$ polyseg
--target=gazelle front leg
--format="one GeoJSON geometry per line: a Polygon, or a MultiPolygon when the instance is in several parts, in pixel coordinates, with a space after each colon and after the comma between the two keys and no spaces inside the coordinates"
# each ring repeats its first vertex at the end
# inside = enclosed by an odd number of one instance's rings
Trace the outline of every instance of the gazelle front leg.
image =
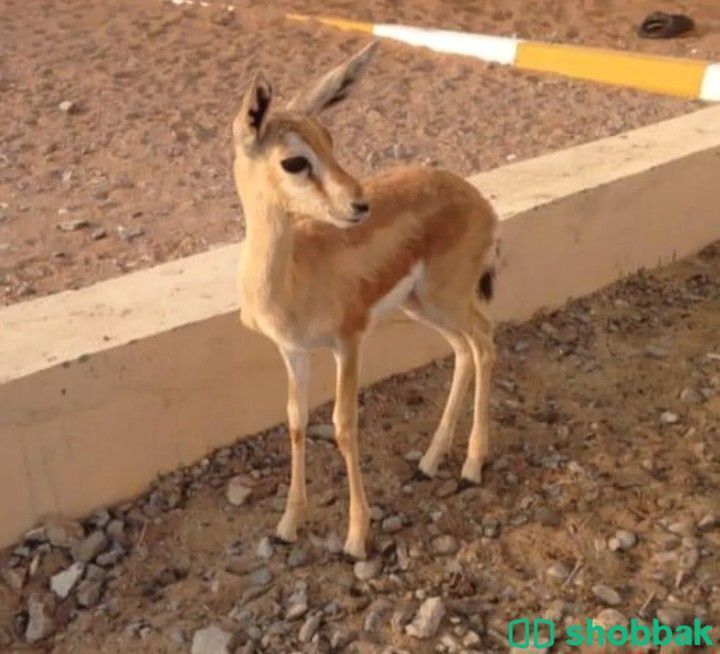
{"type": "Polygon", "coordinates": [[[276,529],[277,537],[286,542],[294,542],[297,538],[297,526],[302,520],[307,508],[307,501],[305,471],[305,435],[308,417],[309,354],[303,351],[291,350],[281,350],[288,374],[288,397],[287,406],[289,434],[291,443],[291,479],[285,511],[276,529]]]}
{"type": "Polygon", "coordinates": [[[370,521],[370,514],[360,471],[357,436],[357,406],[359,355],[359,339],[353,339],[339,344],[334,351],[337,369],[336,388],[336,395],[333,418],[337,443],[346,463],[350,497],[348,533],[344,548],[345,553],[353,558],[362,559],[366,558],[366,544],[370,521]]]}

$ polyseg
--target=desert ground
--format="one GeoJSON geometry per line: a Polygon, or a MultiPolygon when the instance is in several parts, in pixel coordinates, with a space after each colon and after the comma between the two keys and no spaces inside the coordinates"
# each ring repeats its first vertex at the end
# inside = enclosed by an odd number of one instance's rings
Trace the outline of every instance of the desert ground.
{"type": "MultiPolygon", "coordinates": [[[[564,308],[497,329],[498,357],[491,399],[493,456],[481,487],[466,489],[457,484],[471,417],[469,397],[452,454],[435,481],[413,479],[417,459],[429,442],[449,387],[453,361],[444,360],[362,390],[360,400],[362,467],[373,510],[373,556],[356,566],[339,555],[346,524],[347,491],[343,461],[333,443],[329,404],[312,412],[308,458],[310,514],[297,545],[280,545],[269,538],[285,504],[290,446],[283,426],[244,439],[160,480],[143,496],[77,521],[55,517],[0,554],[0,652],[97,654],[356,652],[362,654],[505,652],[508,620],[546,616],[565,626],[590,618],[608,626],[635,618],[675,625],[698,617],[711,626],[720,623],[720,243],[694,257],[653,272],[642,272],[564,308]]],[[[4,2],[0,19],[0,305],[21,302],[241,239],[243,218],[231,179],[230,123],[251,70],[263,66],[283,98],[366,41],[360,36],[284,20],[287,10],[523,36],[702,58],[720,57],[720,9],[715,2],[510,0],[395,3],[377,0],[357,6],[342,0],[265,3],[245,1],[183,5],[161,0],[4,2]],[[699,24],[695,34],[668,42],[641,41],[633,28],[651,9],[687,10],[699,24]]],[[[526,73],[383,42],[357,95],[325,116],[341,160],[354,172],[367,175],[396,162],[420,162],[469,174],[696,110],[700,103],[526,73]]]]}

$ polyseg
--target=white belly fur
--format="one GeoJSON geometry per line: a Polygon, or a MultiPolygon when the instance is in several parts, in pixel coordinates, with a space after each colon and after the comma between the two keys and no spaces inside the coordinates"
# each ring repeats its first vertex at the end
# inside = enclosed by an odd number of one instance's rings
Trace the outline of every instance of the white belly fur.
{"type": "Polygon", "coordinates": [[[389,292],[373,305],[370,311],[371,321],[373,321],[383,314],[397,307],[405,301],[421,278],[424,272],[424,267],[422,262],[418,262],[411,270],[409,274],[400,280],[389,292]]]}

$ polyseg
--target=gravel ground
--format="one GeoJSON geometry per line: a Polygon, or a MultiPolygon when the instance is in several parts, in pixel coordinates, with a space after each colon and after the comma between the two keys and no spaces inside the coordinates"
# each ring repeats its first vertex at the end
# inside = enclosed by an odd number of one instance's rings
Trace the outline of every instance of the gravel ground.
{"type": "MultiPolygon", "coordinates": [[[[0,114],[0,306],[89,283],[240,239],[242,232],[241,212],[230,177],[229,126],[251,69],[264,66],[285,99],[308,79],[359,47],[364,37],[287,21],[280,11],[282,4],[239,1],[231,13],[223,5],[179,7],[165,0],[51,0],[41,3],[4,0],[0,24],[0,88],[3,110],[0,114]]],[[[423,162],[468,174],[641,126],[696,109],[697,103],[527,73],[384,42],[356,98],[327,113],[326,120],[334,134],[340,159],[359,176],[398,162],[423,162]]],[[[471,3],[428,3],[372,3],[362,10],[378,19],[416,22],[418,16],[444,15],[446,27],[459,27],[471,3]]],[[[583,26],[610,23],[594,11],[585,16],[583,26]]],[[[317,14],[318,3],[298,2],[291,7],[317,14]]],[[[548,3],[528,4],[522,13],[532,17],[548,3]]],[[[497,34],[509,30],[513,19],[497,20],[497,34]]],[[[328,2],[322,9],[341,11],[343,4],[328,2]]],[[[485,16],[498,3],[488,3],[476,16],[485,16]]]]}
{"type": "Polygon", "coordinates": [[[331,441],[330,405],[312,413],[308,456],[310,518],[297,546],[277,546],[267,539],[282,511],[288,480],[289,449],[285,428],[273,429],[219,451],[197,465],[162,478],[145,497],[77,523],[55,520],[0,557],[0,650],[86,654],[285,652],[504,652],[507,620],[544,615],[567,625],[591,617],[609,626],[634,617],[674,624],[698,617],[711,626],[720,620],[720,456],[720,242],[697,256],[657,272],[635,275],[595,295],[521,325],[504,325],[498,333],[499,359],[491,397],[493,458],[482,487],[460,491],[456,485],[471,417],[469,400],[461,422],[455,449],[437,481],[410,482],[418,454],[427,446],[447,393],[452,365],[448,359],[366,389],[361,393],[361,461],[373,511],[375,554],[371,561],[352,567],[337,554],[344,535],[347,494],[342,461],[331,441]],[[34,649],[13,649],[28,638],[49,637],[34,649]]]}

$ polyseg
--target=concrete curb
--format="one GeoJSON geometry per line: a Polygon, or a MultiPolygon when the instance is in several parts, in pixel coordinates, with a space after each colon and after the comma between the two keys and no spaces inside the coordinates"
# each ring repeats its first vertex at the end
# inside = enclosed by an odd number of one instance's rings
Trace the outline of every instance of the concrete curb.
{"type": "MultiPolygon", "coordinates": [[[[197,460],[211,450],[284,420],[286,379],[279,356],[267,339],[240,327],[234,270],[239,250],[235,244],[97,284],[0,309],[0,521],[0,545],[9,543],[48,513],[78,516],[142,492],[156,475],[197,460]]],[[[720,107],[715,107],[638,130],[483,173],[471,179],[492,200],[500,215],[505,264],[500,268],[493,312],[496,319],[524,319],[542,307],[560,307],[567,299],[592,292],[640,268],[650,268],[687,255],[720,238],[720,218],[717,181],[720,177],[720,107]]],[[[363,384],[422,365],[448,352],[443,341],[427,329],[395,313],[374,330],[364,345],[363,384]]],[[[314,355],[311,405],[330,399],[333,389],[331,357],[324,351],[314,355]]]]}
{"type": "Polygon", "coordinates": [[[473,57],[486,61],[515,66],[522,69],[553,73],[579,79],[630,87],[650,92],[720,102],[720,64],[694,59],[666,57],[630,52],[555,43],[546,43],[514,38],[391,24],[377,24],[320,16],[314,17],[297,14],[287,14],[288,19],[300,21],[314,20],[325,25],[345,30],[361,32],[447,53],[473,57]]]}

